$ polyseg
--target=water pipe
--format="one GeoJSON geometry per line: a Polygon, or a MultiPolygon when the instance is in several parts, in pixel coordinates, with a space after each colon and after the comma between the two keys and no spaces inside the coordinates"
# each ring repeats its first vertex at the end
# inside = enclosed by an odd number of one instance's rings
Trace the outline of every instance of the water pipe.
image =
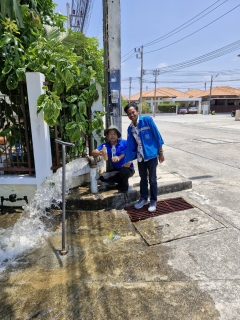
{"type": "Polygon", "coordinates": [[[65,184],[66,176],[66,170],[65,166],[66,164],[66,160],[65,147],[68,146],[75,146],[75,144],[66,142],[59,140],[55,139],[55,142],[62,145],[62,250],[59,250],[60,255],[65,255],[69,252],[66,250],[65,243],[66,230],[65,223],[66,218],[65,209],[66,204],[65,202],[65,198],[66,188],[65,184]]]}
{"type": "Polygon", "coordinates": [[[88,158],[90,170],[90,177],[91,193],[97,193],[98,191],[97,174],[97,162],[100,162],[102,158],[103,157],[98,156],[98,157],[89,156],[88,158]]]}

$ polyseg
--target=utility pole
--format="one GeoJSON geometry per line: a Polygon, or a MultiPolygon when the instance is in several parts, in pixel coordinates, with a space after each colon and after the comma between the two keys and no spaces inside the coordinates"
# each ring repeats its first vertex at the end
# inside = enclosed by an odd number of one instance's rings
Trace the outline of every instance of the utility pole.
{"type": "Polygon", "coordinates": [[[155,82],[154,80],[155,84],[154,97],[153,115],[154,118],[155,116],[156,102],[156,90],[157,76],[159,75],[160,71],[159,69],[155,69],[154,71],[153,69],[153,74],[155,77],[155,82]]]}
{"type": "Polygon", "coordinates": [[[104,50],[104,63],[106,90],[105,98],[106,110],[107,113],[106,118],[106,124],[107,128],[110,124],[116,125],[121,133],[122,129],[122,124],[121,91],[120,87],[121,79],[121,47],[120,43],[121,38],[120,33],[120,0],[103,0],[103,11],[104,13],[103,18],[104,50]]]}
{"type": "Polygon", "coordinates": [[[219,75],[218,73],[215,77],[211,76],[210,90],[209,99],[209,113],[211,110],[211,100],[212,90],[212,86],[213,80],[219,75]]]}
{"type": "Polygon", "coordinates": [[[140,99],[139,110],[139,114],[143,113],[142,112],[142,90],[143,74],[144,74],[143,67],[143,46],[142,46],[138,48],[135,48],[135,52],[139,52],[136,54],[136,58],[139,59],[141,59],[141,63],[140,80],[140,99]]]}
{"type": "Polygon", "coordinates": [[[67,16],[67,30],[71,29],[70,28],[70,4],[68,3],[66,4],[67,16]]]}
{"type": "Polygon", "coordinates": [[[129,97],[128,102],[130,103],[131,92],[131,88],[132,78],[131,76],[129,79],[129,97]]]}

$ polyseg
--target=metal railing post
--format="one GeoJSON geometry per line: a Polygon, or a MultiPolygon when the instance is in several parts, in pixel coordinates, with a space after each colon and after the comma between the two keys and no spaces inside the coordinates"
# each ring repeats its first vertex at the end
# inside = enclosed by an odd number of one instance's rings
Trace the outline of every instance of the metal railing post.
{"type": "Polygon", "coordinates": [[[66,184],[65,177],[66,179],[66,155],[65,150],[66,146],[75,146],[75,144],[66,142],[59,140],[55,139],[55,142],[61,144],[62,146],[62,248],[63,249],[59,250],[60,255],[65,255],[69,252],[66,249],[66,244],[65,246],[66,240],[65,242],[66,236],[66,228],[65,224],[66,218],[65,208],[66,206],[65,202],[66,184]]]}

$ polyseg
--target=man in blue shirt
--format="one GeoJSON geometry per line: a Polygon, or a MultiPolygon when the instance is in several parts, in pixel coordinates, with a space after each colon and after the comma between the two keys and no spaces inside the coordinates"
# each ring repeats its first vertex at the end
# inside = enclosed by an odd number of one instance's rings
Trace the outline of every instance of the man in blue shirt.
{"type": "Polygon", "coordinates": [[[107,142],[102,144],[92,151],[92,156],[96,157],[105,155],[104,154],[102,149],[105,144],[107,150],[108,160],[112,168],[110,169],[99,177],[99,180],[103,182],[117,183],[117,187],[120,191],[124,193],[128,192],[129,186],[128,179],[135,173],[132,161],[129,161],[127,164],[125,161],[125,152],[127,145],[127,141],[119,138],[121,138],[121,134],[116,126],[112,125],[109,128],[104,130],[104,135],[106,136],[107,142]],[[112,147],[115,146],[113,155],[112,147]]]}
{"type": "Polygon", "coordinates": [[[132,121],[128,128],[128,133],[126,155],[125,161],[127,162],[138,158],[138,167],[140,178],[140,200],[133,206],[138,210],[148,203],[148,181],[149,179],[150,191],[150,204],[148,210],[150,212],[156,211],[157,193],[157,178],[156,171],[159,160],[161,164],[164,160],[162,146],[164,142],[158,129],[152,118],[148,116],[139,116],[138,111],[138,106],[134,103],[129,103],[124,109],[131,121],[132,121]]]}

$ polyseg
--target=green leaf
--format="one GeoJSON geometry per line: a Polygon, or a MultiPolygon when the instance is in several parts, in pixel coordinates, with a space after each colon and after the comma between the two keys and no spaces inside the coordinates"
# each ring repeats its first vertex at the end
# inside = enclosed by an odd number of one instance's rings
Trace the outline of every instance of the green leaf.
{"type": "Polygon", "coordinates": [[[36,60],[30,61],[27,65],[27,66],[29,69],[34,71],[37,70],[38,66],[39,68],[39,63],[37,59],[36,60]]]}
{"type": "Polygon", "coordinates": [[[59,95],[64,91],[65,85],[63,81],[62,80],[58,81],[56,78],[53,86],[53,90],[59,94],[59,95]]]}
{"type": "Polygon", "coordinates": [[[77,106],[74,104],[70,104],[70,106],[69,106],[71,110],[71,115],[72,117],[76,114],[77,110],[77,106]]]}
{"type": "Polygon", "coordinates": [[[8,63],[7,65],[6,63],[2,71],[3,74],[7,74],[12,70],[13,66],[12,65],[8,63]]]}
{"type": "Polygon", "coordinates": [[[16,73],[18,77],[19,81],[23,81],[26,80],[26,69],[24,68],[18,68],[16,71],[16,73]]]}
{"type": "Polygon", "coordinates": [[[79,101],[78,104],[79,112],[82,114],[87,115],[86,103],[83,101],[79,101]]]}
{"type": "Polygon", "coordinates": [[[18,79],[15,73],[10,75],[9,76],[7,80],[7,86],[9,90],[12,90],[17,88],[18,84],[18,79]]]}
{"type": "Polygon", "coordinates": [[[73,142],[79,140],[81,136],[81,132],[78,130],[74,131],[74,132],[70,137],[70,141],[73,142]]]}
{"type": "Polygon", "coordinates": [[[68,96],[66,99],[66,101],[69,101],[67,102],[71,103],[75,102],[78,98],[78,96],[76,95],[71,95],[72,96],[68,96]]]}
{"type": "Polygon", "coordinates": [[[47,95],[46,94],[42,94],[38,97],[37,101],[37,105],[38,107],[41,106],[47,97],[47,95]]]}

